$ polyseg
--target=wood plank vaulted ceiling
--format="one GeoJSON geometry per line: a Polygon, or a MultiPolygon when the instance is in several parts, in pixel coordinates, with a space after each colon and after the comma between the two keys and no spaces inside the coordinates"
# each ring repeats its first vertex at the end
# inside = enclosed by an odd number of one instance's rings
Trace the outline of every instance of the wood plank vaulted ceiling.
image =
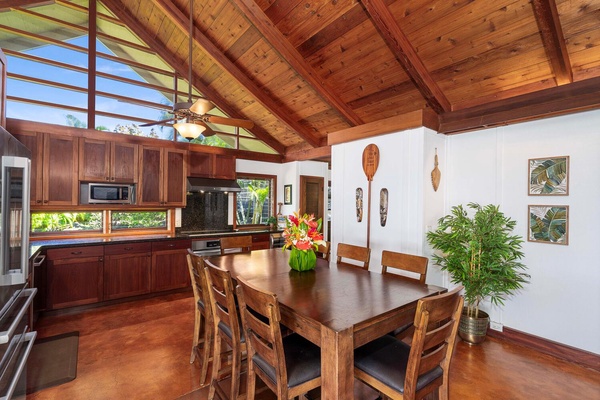
{"type": "MultiPolygon", "coordinates": [[[[288,159],[328,158],[331,144],[424,124],[441,133],[449,134],[588,109],[600,108],[600,0],[452,0],[195,0],[193,18],[193,85],[232,117],[254,120],[253,133],[288,159]]],[[[101,0],[109,9],[183,76],[187,76],[188,52],[189,0],[101,0]]]]}

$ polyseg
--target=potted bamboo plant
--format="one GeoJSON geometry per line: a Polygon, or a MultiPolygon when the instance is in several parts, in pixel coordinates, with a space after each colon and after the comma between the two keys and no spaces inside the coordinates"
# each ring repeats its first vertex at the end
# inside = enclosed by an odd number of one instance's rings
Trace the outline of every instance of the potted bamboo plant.
{"type": "Polygon", "coordinates": [[[530,276],[523,272],[526,268],[520,261],[523,256],[521,249],[522,237],[511,234],[517,222],[502,214],[498,206],[489,204],[483,207],[475,203],[470,203],[466,206],[474,211],[474,216],[469,216],[468,210],[461,205],[453,207],[450,214],[439,219],[437,229],[427,233],[427,240],[433,248],[439,250],[442,254],[434,254],[433,259],[441,268],[449,273],[452,283],[464,285],[465,306],[459,326],[459,336],[468,343],[476,344],[484,341],[489,323],[489,315],[480,309],[481,301],[487,298],[495,305],[503,304],[506,296],[510,295],[527,283],[530,276]]]}

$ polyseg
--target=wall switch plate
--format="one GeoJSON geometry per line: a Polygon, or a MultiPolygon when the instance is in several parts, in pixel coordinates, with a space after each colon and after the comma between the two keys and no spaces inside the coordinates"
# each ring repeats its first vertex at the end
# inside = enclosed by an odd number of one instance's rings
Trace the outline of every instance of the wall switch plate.
{"type": "Polygon", "coordinates": [[[503,331],[503,326],[501,323],[493,321],[490,321],[490,329],[501,332],[503,331]]]}

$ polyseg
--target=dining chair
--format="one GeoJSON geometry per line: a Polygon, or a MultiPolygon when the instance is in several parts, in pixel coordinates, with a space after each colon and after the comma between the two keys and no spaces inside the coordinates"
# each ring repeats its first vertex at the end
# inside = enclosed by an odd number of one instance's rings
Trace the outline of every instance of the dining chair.
{"type": "Polygon", "coordinates": [[[208,370],[208,365],[212,357],[214,334],[213,316],[210,297],[205,269],[204,261],[202,257],[197,255],[190,249],[188,249],[187,260],[194,295],[195,307],[195,319],[192,350],[190,359],[190,363],[193,363],[197,356],[200,360],[200,365],[201,369],[200,378],[200,385],[205,386],[208,370]],[[199,348],[202,344],[202,349],[199,348]]]}
{"type": "Polygon", "coordinates": [[[418,301],[414,322],[415,328],[411,346],[390,335],[385,335],[356,349],[354,355],[354,376],[392,399],[402,399],[407,400],[420,399],[437,389],[439,400],[448,400],[448,385],[449,367],[453,352],[464,299],[460,294],[461,286],[447,293],[424,298],[418,301]]]}
{"type": "Polygon", "coordinates": [[[412,281],[424,284],[426,279],[428,262],[428,258],[420,256],[404,253],[395,252],[383,250],[381,259],[382,267],[382,274],[392,274],[406,280],[412,281]],[[414,275],[398,274],[387,270],[392,269],[413,274],[414,275]],[[418,273],[418,278],[414,276],[418,273]]]}
{"type": "Polygon", "coordinates": [[[223,237],[220,239],[220,243],[221,255],[229,254],[233,253],[246,252],[250,252],[252,247],[252,235],[244,235],[242,236],[235,236],[223,237]]]}
{"type": "Polygon", "coordinates": [[[317,251],[315,252],[317,256],[317,257],[322,258],[328,261],[330,260],[330,254],[331,250],[330,246],[330,242],[326,241],[324,245],[319,245],[317,251]]]}
{"type": "Polygon", "coordinates": [[[296,397],[321,386],[321,363],[320,348],[301,336],[295,333],[283,337],[280,322],[280,311],[278,299],[274,293],[262,290],[249,283],[239,276],[237,289],[240,311],[248,349],[247,399],[251,400],[255,399],[255,389],[257,376],[277,395],[277,399],[288,399],[296,397]]]}
{"type": "Polygon", "coordinates": [[[215,333],[213,353],[213,366],[208,399],[212,400],[216,393],[220,399],[237,399],[239,395],[240,379],[243,357],[246,352],[246,342],[240,326],[240,317],[237,307],[234,285],[229,271],[219,268],[206,262],[206,266],[215,333]],[[222,366],[223,342],[227,344],[231,350],[231,365],[230,374],[225,373],[228,368],[222,366]],[[226,377],[231,377],[230,386],[228,392],[218,383],[226,377]]]}
{"type": "MultiPolygon", "coordinates": [[[[381,259],[382,267],[382,274],[389,275],[410,281],[424,284],[426,279],[428,258],[411,254],[395,252],[383,250],[381,259]],[[396,273],[393,271],[399,271],[402,273],[396,273]],[[410,275],[404,274],[409,273],[410,275]]],[[[414,326],[412,322],[395,329],[391,334],[399,338],[406,338],[411,336],[414,331],[414,326]]]]}
{"type": "Polygon", "coordinates": [[[337,265],[344,265],[361,268],[367,270],[369,269],[370,255],[371,250],[370,248],[353,245],[342,243],[338,243],[337,250],[337,265]],[[342,260],[347,259],[356,261],[362,263],[362,265],[358,265],[353,263],[349,263],[342,260]]]}

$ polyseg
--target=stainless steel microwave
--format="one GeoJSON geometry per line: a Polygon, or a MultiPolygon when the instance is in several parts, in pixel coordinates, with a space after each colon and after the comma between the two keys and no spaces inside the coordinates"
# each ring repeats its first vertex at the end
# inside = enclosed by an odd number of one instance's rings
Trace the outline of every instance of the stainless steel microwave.
{"type": "Polygon", "coordinates": [[[135,184],[123,184],[101,183],[80,183],[80,204],[135,204],[136,200],[135,188],[135,184]]]}

